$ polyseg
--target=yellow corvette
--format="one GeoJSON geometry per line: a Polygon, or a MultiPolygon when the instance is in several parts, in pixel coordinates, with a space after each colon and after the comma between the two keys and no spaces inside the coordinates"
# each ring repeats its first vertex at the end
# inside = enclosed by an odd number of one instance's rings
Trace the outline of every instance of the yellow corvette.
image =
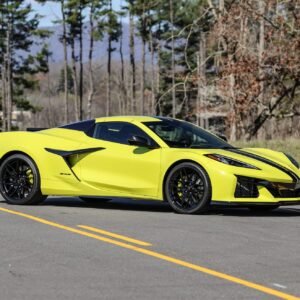
{"type": "Polygon", "coordinates": [[[104,198],[115,197],[141,199],[166,200],[177,213],[199,213],[207,210],[211,203],[218,202],[244,206],[254,209],[273,209],[283,205],[300,204],[300,172],[298,164],[290,155],[266,149],[240,149],[233,147],[221,138],[190,123],[169,118],[129,116],[125,117],[109,117],[79,122],[57,128],[5,133],[0,133],[0,193],[9,204],[35,204],[41,202],[49,195],[78,196],[87,201],[104,198]]]}

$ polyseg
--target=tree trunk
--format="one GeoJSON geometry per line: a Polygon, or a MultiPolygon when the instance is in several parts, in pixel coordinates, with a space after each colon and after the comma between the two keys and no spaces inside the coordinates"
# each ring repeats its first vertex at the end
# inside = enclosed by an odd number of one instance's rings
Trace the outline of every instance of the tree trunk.
{"type": "MultiPolygon", "coordinates": [[[[7,117],[6,110],[6,96],[7,98],[6,89],[6,62],[5,53],[4,49],[0,52],[1,56],[1,63],[2,61],[1,68],[1,90],[2,96],[1,94],[2,113],[2,132],[5,132],[7,128],[6,127],[6,115],[7,117]]],[[[2,10],[1,18],[0,23],[1,21],[1,31],[3,32],[5,29],[3,13],[3,11],[2,10]]]]}
{"type": "Polygon", "coordinates": [[[155,61],[154,52],[153,37],[151,29],[150,31],[149,38],[151,57],[151,114],[155,114],[155,101],[156,97],[155,82],[155,61]]]}
{"type": "Polygon", "coordinates": [[[144,115],[145,109],[145,82],[146,64],[146,42],[143,38],[142,47],[142,64],[141,88],[141,104],[140,102],[141,108],[141,115],[144,115]]]}
{"type": "Polygon", "coordinates": [[[146,66],[146,39],[145,35],[146,29],[146,25],[145,6],[145,1],[143,1],[142,16],[142,29],[144,32],[142,35],[142,57],[141,84],[141,104],[140,102],[141,110],[141,115],[144,115],[145,105],[145,86],[146,66]]]}
{"type": "Polygon", "coordinates": [[[235,94],[234,90],[235,86],[235,78],[233,74],[230,74],[229,80],[230,82],[230,111],[231,115],[230,124],[230,141],[234,142],[235,140],[236,142],[237,132],[237,126],[236,113],[235,94]]]}
{"type": "MultiPolygon", "coordinates": [[[[160,88],[160,83],[161,75],[160,77],[161,65],[161,48],[160,41],[158,41],[157,48],[157,56],[156,81],[156,101],[155,105],[156,115],[161,115],[162,111],[161,107],[161,103],[159,102],[161,89],[160,88]]],[[[158,28],[160,31],[161,29],[161,23],[159,23],[158,28]]]]}
{"type": "Polygon", "coordinates": [[[268,109],[263,110],[257,117],[251,126],[249,127],[247,137],[246,135],[246,140],[249,140],[256,135],[259,130],[272,115],[274,111],[282,102],[287,96],[292,95],[289,97],[293,98],[297,89],[300,85],[300,81],[296,80],[293,86],[290,87],[285,90],[283,94],[278,97],[274,102],[274,104],[268,107],[268,109]]]}
{"type": "MultiPolygon", "coordinates": [[[[216,9],[213,3],[212,4],[212,0],[207,0],[207,2],[209,6],[209,7],[211,10],[213,14],[215,19],[217,19],[217,14],[216,9]]],[[[219,1],[221,2],[222,0],[219,1]]],[[[220,3],[219,4],[220,6],[220,3]]]]}
{"type": "MultiPolygon", "coordinates": [[[[108,50],[107,71],[107,84],[106,110],[106,116],[110,116],[111,114],[111,70],[112,52],[113,52],[112,45],[112,37],[110,33],[108,35],[108,50]]],[[[109,3],[109,9],[111,13],[112,11],[112,0],[110,0],[109,3]]]]}
{"type": "Polygon", "coordinates": [[[80,18],[79,41],[80,50],[79,54],[79,120],[83,120],[83,33],[82,14],[82,4],[80,0],[80,9],[79,7],[80,14],[80,18]]]}
{"type": "MultiPolygon", "coordinates": [[[[120,105],[121,109],[120,113],[122,114],[126,114],[128,110],[127,103],[127,93],[125,85],[125,70],[124,63],[123,44],[123,23],[122,18],[121,16],[120,25],[120,38],[119,51],[121,63],[121,97],[120,101],[121,101],[120,105]]],[[[122,6],[122,0],[121,2],[121,8],[122,6]]]]}
{"type": "Polygon", "coordinates": [[[6,71],[4,67],[4,61],[3,63],[1,72],[2,80],[1,78],[2,82],[2,132],[6,131],[7,130],[6,125],[6,115],[7,117],[6,110],[6,80],[5,75],[6,71]]]}
{"type": "Polygon", "coordinates": [[[203,32],[201,32],[200,35],[199,46],[199,50],[197,63],[197,67],[198,71],[197,70],[198,83],[197,104],[196,114],[197,118],[197,124],[202,127],[205,127],[205,122],[204,117],[205,113],[204,104],[205,99],[206,81],[205,65],[206,55],[206,42],[205,37],[203,32]]]}
{"type": "Polygon", "coordinates": [[[176,96],[175,77],[175,49],[174,30],[174,11],[173,0],[169,0],[170,17],[171,29],[171,68],[172,88],[172,117],[175,118],[176,116],[176,96]]]}
{"type": "Polygon", "coordinates": [[[69,121],[69,113],[68,94],[68,59],[67,52],[66,27],[65,8],[65,0],[61,0],[61,8],[63,33],[63,42],[64,62],[64,121],[66,125],[69,121]]]}
{"type": "Polygon", "coordinates": [[[108,41],[108,53],[107,70],[107,89],[106,106],[106,116],[110,116],[111,112],[111,59],[112,47],[112,43],[111,36],[109,36],[108,41]]]}
{"type": "Polygon", "coordinates": [[[258,114],[262,113],[263,108],[264,96],[264,83],[263,76],[264,78],[263,63],[263,57],[265,46],[265,22],[263,18],[265,14],[265,5],[264,1],[258,0],[259,15],[260,14],[261,15],[259,23],[260,23],[259,30],[258,54],[258,60],[259,68],[258,73],[259,71],[260,87],[260,93],[258,97],[259,104],[258,107],[258,114]]]}
{"type": "Polygon", "coordinates": [[[219,11],[222,12],[223,12],[225,7],[224,2],[224,0],[219,0],[219,11]]]}
{"type": "Polygon", "coordinates": [[[79,121],[80,117],[79,113],[78,96],[78,90],[77,71],[76,64],[75,45],[75,41],[74,37],[72,37],[71,44],[71,48],[72,66],[72,74],[74,85],[74,89],[75,107],[75,117],[76,121],[79,121]]]}
{"type": "Polygon", "coordinates": [[[7,96],[6,100],[7,100],[6,104],[7,114],[7,130],[11,132],[12,114],[13,94],[12,95],[13,89],[12,91],[13,85],[12,62],[12,54],[11,43],[12,25],[12,21],[10,18],[8,21],[7,39],[6,50],[6,63],[7,61],[6,68],[6,80],[7,96]]]}
{"type": "Polygon", "coordinates": [[[6,63],[3,55],[2,54],[2,58],[1,75],[1,80],[2,86],[1,90],[2,94],[2,115],[2,132],[5,132],[7,129],[6,123],[7,119],[6,105],[7,98],[6,100],[7,95],[6,90],[6,63]]]}
{"type": "Polygon", "coordinates": [[[133,13],[129,12],[129,18],[130,36],[129,40],[130,51],[130,55],[131,73],[132,78],[131,79],[131,113],[135,114],[136,98],[136,75],[135,56],[135,38],[134,40],[135,32],[135,26],[133,13]]]}
{"type": "Polygon", "coordinates": [[[88,119],[92,119],[92,107],[94,92],[94,87],[93,68],[93,61],[94,41],[94,5],[92,2],[90,10],[90,19],[89,17],[90,25],[90,40],[89,55],[89,59],[88,63],[89,67],[89,91],[87,103],[87,115],[88,119]]]}

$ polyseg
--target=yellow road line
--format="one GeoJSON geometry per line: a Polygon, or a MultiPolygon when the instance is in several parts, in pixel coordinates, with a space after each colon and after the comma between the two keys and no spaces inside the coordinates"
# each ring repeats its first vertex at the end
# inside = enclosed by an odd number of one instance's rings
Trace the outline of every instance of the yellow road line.
{"type": "Polygon", "coordinates": [[[139,240],[135,239],[125,236],[117,234],[111,232],[96,228],[84,225],[76,225],[80,228],[84,229],[105,235],[118,239],[126,241],[132,243],[142,246],[152,246],[152,244],[139,240]]]}
{"type": "Polygon", "coordinates": [[[178,259],[143,248],[142,248],[128,244],[87,232],[53,222],[37,217],[27,214],[16,211],[3,208],[0,207],[0,211],[19,216],[47,225],[61,229],[98,240],[124,248],[156,258],[178,265],[197,271],[203,273],[225,280],[254,289],[259,291],[282,299],[293,300],[300,300],[300,298],[295,296],[278,291],[262,285],[258,284],[245,280],[223,273],[178,259]]]}

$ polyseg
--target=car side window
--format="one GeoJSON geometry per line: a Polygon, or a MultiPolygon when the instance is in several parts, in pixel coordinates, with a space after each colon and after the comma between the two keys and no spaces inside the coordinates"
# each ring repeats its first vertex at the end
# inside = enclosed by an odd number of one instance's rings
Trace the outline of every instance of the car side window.
{"type": "Polygon", "coordinates": [[[142,130],[136,126],[132,124],[125,122],[105,122],[101,123],[97,123],[95,129],[93,137],[97,139],[128,145],[129,145],[128,140],[135,136],[139,136],[147,139],[149,144],[154,144],[155,142],[142,130]]]}

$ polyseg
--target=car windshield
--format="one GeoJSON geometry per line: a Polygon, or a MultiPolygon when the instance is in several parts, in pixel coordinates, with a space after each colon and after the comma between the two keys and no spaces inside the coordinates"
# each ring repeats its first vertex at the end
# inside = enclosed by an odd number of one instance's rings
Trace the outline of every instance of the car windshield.
{"type": "Polygon", "coordinates": [[[169,147],[176,148],[196,148],[203,149],[207,148],[220,149],[229,149],[234,147],[229,144],[222,139],[197,126],[192,124],[188,122],[171,119],[161,119],[161,121],[147,122],[143,123],[162,139],[169,147]]]}

